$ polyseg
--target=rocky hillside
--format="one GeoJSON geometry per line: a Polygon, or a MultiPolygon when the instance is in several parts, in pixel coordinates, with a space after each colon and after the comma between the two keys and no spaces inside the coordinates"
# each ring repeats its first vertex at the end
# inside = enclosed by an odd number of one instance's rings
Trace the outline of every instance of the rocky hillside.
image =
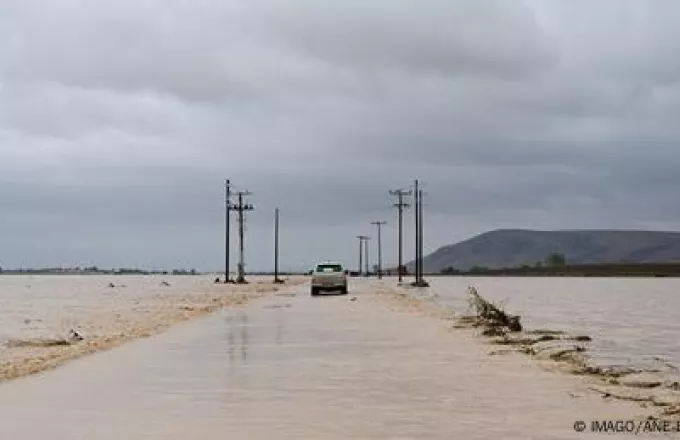
{"type": "MultiPolygon", "coordinates": [[[[425,257],[424,268],[426,272],[437,271],[450,267],[461,270],[467,270],[475,266],[481,266],[490,268],[511,267],[545,261],[546,257],[552,253],[559,253],[565,256],[567,264],[588,263],[641,262],[659,262],[680,261],[680,232],[668,232],[620,230],[571,230],[549,231],[519,230],[497,230],[481,234],[465,241],[443,247],[425,257]]],[[[412,270],[413,262],[406,265],[412,270]]]]}

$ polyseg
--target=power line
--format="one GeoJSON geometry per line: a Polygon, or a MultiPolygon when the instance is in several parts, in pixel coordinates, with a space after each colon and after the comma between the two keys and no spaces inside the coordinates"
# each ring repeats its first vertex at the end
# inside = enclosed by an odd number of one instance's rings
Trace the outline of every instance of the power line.
{"type": "Polygon", "coordinates": [[[376,225],[378,234],[377,236],[378,244],[377,242],[378,248],[378,258],[377,275],[378,279],[382,279],[382,266],[381,233],[381,226],[388,223],[385,221],[374,221],[370,224],[376,225]]]}
{"type": "Polygon", "coordinates": [[[403,263],[403,211],[410,206],[409,204],[404,202],[404,197],[411,195],[411,191],[406,191],[402,189],[398,189],[394,190],[390,190],[389,193],[398,197],[397,202],[393,206],[398,209],[398,276],[399,282],[402,282],[402,277],[404,272],[403,263]]]}

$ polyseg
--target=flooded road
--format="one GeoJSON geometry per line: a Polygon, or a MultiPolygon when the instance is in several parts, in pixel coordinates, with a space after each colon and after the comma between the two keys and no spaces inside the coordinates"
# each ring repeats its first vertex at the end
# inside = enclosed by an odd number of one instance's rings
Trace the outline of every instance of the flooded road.
{"type": "Polygon", "coordinates": [[[349,296],[309,297],[307,285],[284,288],[280,293],[239,308],[223,310],[207,318],[177,326],[155,337],[134,341],[113,350],[92,355],[43,374],[11,381],[0,386],[0,439],[125,439],[326,438],[555,439],[596,438],[597,434],[574,433],[575,420],[630,419],[643,413],[639,406],[623,402],[607,402],[572,377],[543,372],[522,356],[487,356],[488,349],[464,331],[451,330],[451,323],[416,311],[395,310],[387,295],[373,294],[375,283],[358,281],[349,296]]]}

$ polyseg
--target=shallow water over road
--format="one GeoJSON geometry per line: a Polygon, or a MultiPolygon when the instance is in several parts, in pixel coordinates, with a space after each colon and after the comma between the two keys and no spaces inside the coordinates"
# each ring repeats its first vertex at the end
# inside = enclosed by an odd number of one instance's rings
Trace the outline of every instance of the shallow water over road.
{"type": "Polygon", "coordinates": [[[422,314],[389,310],[384,301],[362,291],[372,285],[360,282],[350,296],[310,298],[306,286],[294,287],[243,308],[230,309],[199,321],[179,325],[156,337],[135,341],[116,349],[76,361],[57,370],[0,385],[0,439],[135,439],[316,438],[569,439],[574,438],[573,422],[583,418],[628,418],[639,412],[636,406],[607,403],[582,391],[572,378],[543,372],[520,357],[487,357],[488,348],[442,321],[422,314]]]}

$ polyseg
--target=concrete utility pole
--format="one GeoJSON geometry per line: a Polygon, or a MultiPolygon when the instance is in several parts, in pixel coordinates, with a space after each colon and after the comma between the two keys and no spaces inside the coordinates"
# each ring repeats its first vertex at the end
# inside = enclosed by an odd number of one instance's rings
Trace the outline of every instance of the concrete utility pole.
{"type": "Polygon", "coordinates": [[[224,284],[235,282],[230,277],[229,259],[231,251],[231,212],[234,208],[231,203],[231,179],[226,179],[225,184],[226,195],[225,200],[226,204],[224,226],[224,233],[225,237],[224,244],[224,284]]]}
{"type": "Polygon", "coordinates": [[[247,283],[245,276],[244,249],[245,249],[244,231],[245,215],[245,211],[252,211],[254,208],[252,204],[244,203],[244,197],[252,194],[246,191],[240,191],[237,193],[238,197],[238,206],[231,208],[238,212],[239,232],[239,252],[240,252],[238,268],[238,273],[236,283],[241,284],[247,283]]]}
{"type": "Polygon", "coordinates": [[[361,276],[363,268],[362,259],[364,245],[364,241],[368,239],[368,237],[366,236],[361,235],[356,237],[359,239],[359,257],[358,272],[358,276],[361,276]]]}
{"type": "Polygon", "coordinates": [[[420,226],[419,221],[419,190],[418,181],[419,180],[415,179],[414,184],[414,204],[415,238],[415,260],[414,275],[415,279],[413,284],[417,286],[419,284],[420,278],[419,249],[420,249],[419,240],[420,236],[419,231],[420,226]]]}
{"type": "Polygon", "coordinates": [[[365,276],[368,277],[370,276],[369,263],[369,249],[368,242],[370,239],[370,237],[366,236],[364,240],[365,250],[365,276]]]}
{"type": "Polygon", "coordinates": [[[423,278],[423,267],[422,263],[423,255],[422,239],[423,235],[422,212],[422,201],[423,191],[419,189],[419,183],[418,179],[415,179],[414,184],[414,208],[415,216],[415,279],[412,286],[421,287],[428,287],[429,285],[423,278]]]}
{"type": "Polygon", "coordinates": [[[274,251],[275,257],[274,266],[275,264],[274,272],[275,274],[274,279],[274,283],[279,284],[284,283],[284,281],[278,277],[279,259],[279,208],[275,208],[275,219],[274,242],[274,251]]]}
{"type": "Polygon", "coordinates": [[[230,278],[230,222],[231,200],[231,184],[229,178],[225,182],[226,195],[225,224],[225,284],[228,283],[233,282],[230,278]]]}
{"type": "Polygon", "coordinates": [[[411,195],[411,190],[407,191],[400,189],[390,190],[390,194],[398,196],[398,202],[392,206],[399,208],[398,209],[398,279],[400,283],[402,282],[403,272],[403,210],[411,205],[404,202],[404,197],[411,195]]]}
{"type": "Polygon", "coordinates": [[[377,275],[378,279],[382,279],[382,261],[381,238],[381,226],[388,223],[385,221],[375,221],[370,223],[377,226],[377,234],[378,232],[377,238],[378,244],[377,242],[378,250],[378,258],[377,275]]]}
{"type": "Polygon", "coordinates": [[[424,243],[423,236],[424,230],[423,207],[424,194],[423,190],[420,190],[419,199],[419,222],[420,226],[419,237],[419,245],[420,277],[420,282],[419,287],[429,287],[429,283],[424,279],[424,243]]]}

